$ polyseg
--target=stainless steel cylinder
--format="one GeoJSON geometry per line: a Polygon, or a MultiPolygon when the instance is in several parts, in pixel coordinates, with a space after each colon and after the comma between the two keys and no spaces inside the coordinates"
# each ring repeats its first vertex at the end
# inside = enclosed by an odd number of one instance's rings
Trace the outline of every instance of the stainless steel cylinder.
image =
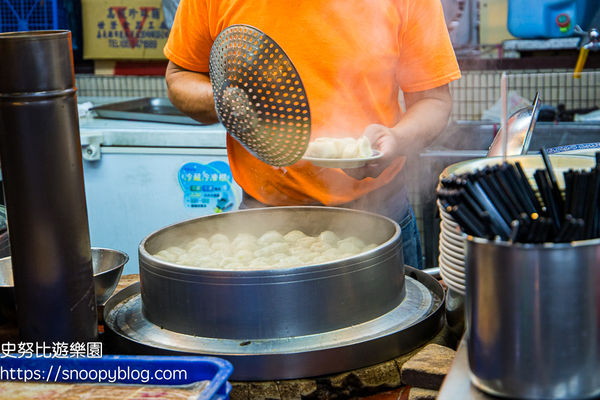
{"type": "Polygon", "coordinates": [[[22,339],[29,341],[87,341],[97,338],[97,318],[92,271],[89,231],[85,199],[70,31],[38,31],[32,32],[0,34],[0,52],[3,60],[0,66],[0,153],[10,236],[19,330],[22,339]]]}
{"type": "Polygon", "coordinates": [[[600,239],[562,244],[525,245],[494,242],[470,237],[467,241],[466,263],[467,283],[466,291],[467,307],[467,340],[472,382],[486,392],[504,397],[528,399],[568,399],[596,397],[600,394],[600,316],[598,309],[600,294],[600,239]]]}
{"type": "Polygon", "coordinates": [[[170,226],[151,234],[141,242],[139,249],[142,310],[145,317],[154,324],[171,331],[204,337],[230,339],[253,339],[282,338],[327,332],[368,321],[382,315],[398,306],[405,296],[402,244],[399,225],[390,219],[376,214],[345,209],[324,207],[273,207],[262,209],[251,209],[207,216],[170,226]],[[199,236],[209,237],[215,233],[223,233],[232,238],[238,233],[243,232],[259,236],[272,229],[284,234],[297,228],[308,235],[317,235],[326,229],[335,232],[342,237],[355,235],[367,243],[380,244],[377,248],[343,260],[294,268],[265,270],[213,270],[178,265],[166,262],[152,256],[160,250],[199,236]]]}

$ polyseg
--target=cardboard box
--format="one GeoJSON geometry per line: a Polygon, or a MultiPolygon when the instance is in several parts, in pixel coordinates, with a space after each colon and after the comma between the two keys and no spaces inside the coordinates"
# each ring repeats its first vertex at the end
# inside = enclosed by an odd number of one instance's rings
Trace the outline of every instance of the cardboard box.
{"type": "Polygon", "coordinates": [[[485,45],[498,45],[506,40],[515,39],[508,30],[507,26],[508,4],[508,0],[481,0],[479,5],[480,9],[480,24],[479,28],[480,36],[480,44],[485,45]]]}
{"type": "Polygon", "coordinates": [[[162,50],[168,37],[169,31],[165,24],[160,0],[82,0],[83,38],[84,59],[152,59],[156,60],[165,59],[162,50]]]}

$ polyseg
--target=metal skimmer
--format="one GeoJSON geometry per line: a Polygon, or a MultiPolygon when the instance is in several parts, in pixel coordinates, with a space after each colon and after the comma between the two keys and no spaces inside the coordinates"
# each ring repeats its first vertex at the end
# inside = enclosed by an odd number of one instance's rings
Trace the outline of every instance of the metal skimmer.
{"type": "Polygon", "coordinates": [[[288,56],[274,40],[256,28],[245,25],[232,25],[220,33],[212,47],[210,57],[210,73],[217,113],[221,122],[232,136],[240,142],[254,155],[262,161],[273,166],[284,166],[296,163],[305,153],[310,137],[311,127],[310,110],[305,90],[299,75],[288,56]]]}

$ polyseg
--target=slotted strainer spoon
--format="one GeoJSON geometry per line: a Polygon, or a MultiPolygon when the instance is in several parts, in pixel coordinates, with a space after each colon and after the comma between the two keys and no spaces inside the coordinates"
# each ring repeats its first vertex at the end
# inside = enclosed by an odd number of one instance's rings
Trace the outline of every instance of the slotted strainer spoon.
{"type": "Polygon", "coordinates": [[[232,25],[220,33],[211,48],[209,70],[218,118],[231,135],[260,160],[273,166],[284,166],[293,164],[300,160],[308,146],[311,129],[310,109],[303,84],[297,71],[289,58],[277,43],[267,35],[256,28],[246,25],[232,25]]]}

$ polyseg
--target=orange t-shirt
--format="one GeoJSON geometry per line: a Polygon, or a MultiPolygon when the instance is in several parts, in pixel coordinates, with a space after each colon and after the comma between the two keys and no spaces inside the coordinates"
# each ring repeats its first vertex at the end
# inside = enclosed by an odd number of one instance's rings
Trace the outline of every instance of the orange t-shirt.
{"type": "MultiPolygon", "coordinates": [[[[181,0],[164,53],[175,64],[193,71],[208,72],[211,46],[221,31],[234,24],[246,24],[260,29],[281,46],[297,69],[305,87],[311,112],[311,139],[324,136],[350,136],[359,138],[368,124],[395,125],[401,117],[398,96],[399,90],[410,92],[432,89],[459,78],[460,73],[447,30],[440,0],[181,0]]],[[[247,193],[268,205],[342,204],[353,200],[390,182],[403,166],[405,158],[399,158],[377,177],[357,180],[347,175],[340,169],[316,167],[306,160],[287,167],[273,167],[255,158],[236,140],[228,135],[227,146],[230,165],[234,178],[247,193]]]]}

